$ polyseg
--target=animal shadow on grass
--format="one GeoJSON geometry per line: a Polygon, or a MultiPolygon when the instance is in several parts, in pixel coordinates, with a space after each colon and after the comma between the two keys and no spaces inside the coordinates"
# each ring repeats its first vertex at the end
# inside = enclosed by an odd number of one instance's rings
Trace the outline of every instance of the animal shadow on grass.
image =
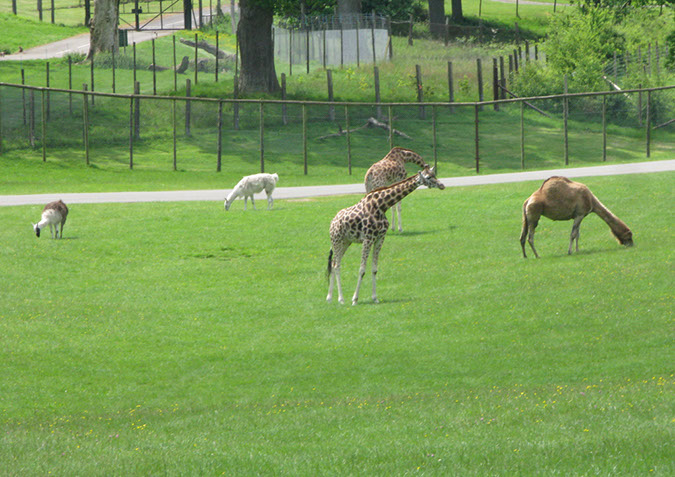
{"type": "Polygon", "coordinates": [[[387,241],[392,237],[409,237],[426,235],[440,233],[453,230],[457,228],[455,225],[450,225],[445,228],[439,228],[419,230],[409,230],[404,229],[402,232],[390,231],[387,235],[387,241]]]}

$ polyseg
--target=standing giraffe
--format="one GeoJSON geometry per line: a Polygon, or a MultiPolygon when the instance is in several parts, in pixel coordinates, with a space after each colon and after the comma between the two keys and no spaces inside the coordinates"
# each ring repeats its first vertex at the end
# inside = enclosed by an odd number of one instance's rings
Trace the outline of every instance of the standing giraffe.
{"type": "Polygon", "coordinates": [[[432,188],[444,189],[445,187],[435,176],[434,168],[427,167],[415,175],[389,186],[376,189],[368,193],[357,204],[339,211],[332,221],[330,227],[330,232],[332,248],[329,253],[328,262],[329,289],[326,300],[331,302],[334,283],[337,279],[338,297],[339,303],[344,304],[340,275],[341,258],[352,243],[363,243],[361,262],[357,285],[352,300],[352,305],[357,305],[359,290],[365,273],[367,261],[371,247],[373,248],[372,269],[372,300],[378,304],[376,293],[376,279],[378,256],[388,230],[388,221],[386,217],[386,211],[422,185],[432,188]]]}
{"type": "MultiPolygon", "coordinates": [[[[368,170],[365,176],[365,187],[367,193],[377,188],[384,187],[403,180],[407,177],[405,163],[413,163],[423,169],[429,167],[424,161],[421,156],[413,151],[399,147],[394,147],[385,157],[371,166],[368,170]]],[[[401,214],[401,205],[399,201],[395,210],[392,208],[392,231],[395,227],[395,223],[396,211],[398,214],[398,230],[402,233],[401,214]]]]}

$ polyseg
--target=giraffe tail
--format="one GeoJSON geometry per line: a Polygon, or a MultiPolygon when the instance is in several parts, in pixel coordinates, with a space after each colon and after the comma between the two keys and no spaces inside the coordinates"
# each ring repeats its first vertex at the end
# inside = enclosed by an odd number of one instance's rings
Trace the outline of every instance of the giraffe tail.
{"type": "Polygon", "coordinates": [[[330,279],[331,271],[332,273],[332,264],[333,252],[332,247],[329,252],[328,259],[327,269],[326,276],[327,279],[330,279]]]}

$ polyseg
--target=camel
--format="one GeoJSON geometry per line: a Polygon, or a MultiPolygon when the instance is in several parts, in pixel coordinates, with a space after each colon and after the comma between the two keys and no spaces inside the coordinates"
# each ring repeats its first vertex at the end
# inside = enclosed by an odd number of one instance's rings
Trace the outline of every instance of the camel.
{"type": "Polygon", "coordinates": [[[546,180],[539,189],[532,194],[523,204],[523,222],[520,240],[524,258],[527,258],[525,247],[526,236],[536,258],[539,257],[534,245],[534,232],[542,215],[552,220],[574,220],[571,233],[568,254],[572,255],[572,245],[576,240],[576,252],[580,251],[578,244],[580,223],[589,213],[594,212],[607,223],[618,242],[628,247],[633,246],[632,233],[627,226],[598,200],[585,185],[560,176],[553,176],[546,180]]]}

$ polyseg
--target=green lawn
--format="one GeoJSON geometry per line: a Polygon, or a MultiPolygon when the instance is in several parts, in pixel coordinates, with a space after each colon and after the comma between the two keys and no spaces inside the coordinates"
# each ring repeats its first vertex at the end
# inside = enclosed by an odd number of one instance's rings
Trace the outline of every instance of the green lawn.
{"type": "MultiPolygon", "coordinates": [[[[405,233],[389,233],[382,250],[378,276],[379,305],[373,305],[365,292],[358,307],[325,304],[329,222],[338,210],[357,202],[357,196],[303,200],[276,200],[274,210],[245,211],[239,201],[226,213],[220,203],[73,204],[62,241],[34,237],[30,223],[39,219],[40,206],[2,207],[0,330],[0,462],[9,475],[150,475],[251,475],[552,475],[672,475],[673,315],[672,173],[589,178],[583,182],[634,231],[635,248],[619,247],[600,218],[591,215],[581,225],[580,254],[566,255],[571,222],[541,221],[535,238],[542,259],[522,259],[519,240],[522,201],[541,184],[529,183],[416,191],[403,202],[405,233]]],[[[353,246],[344,257],[342,276],[347,297],[355,285],[361,247],[353,246]]],[[[369,273],[361,292],[369,290],[369,273]]]]}

